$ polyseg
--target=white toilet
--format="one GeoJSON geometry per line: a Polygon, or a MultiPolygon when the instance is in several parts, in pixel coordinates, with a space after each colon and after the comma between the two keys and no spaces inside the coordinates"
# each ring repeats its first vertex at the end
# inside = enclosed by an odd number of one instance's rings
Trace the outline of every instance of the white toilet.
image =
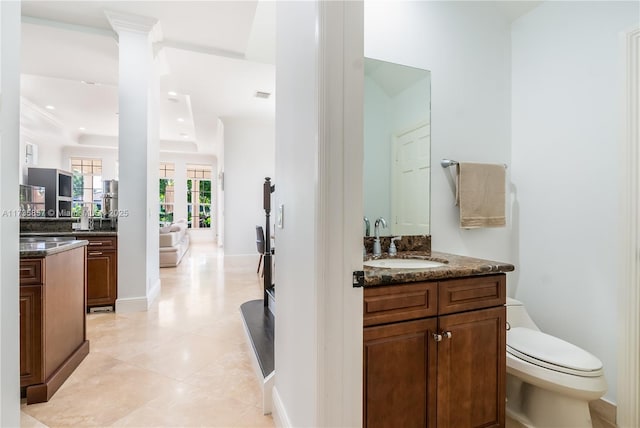
{"type": "Polygon", "coordinates": [[[555,337],[542,333],[529,316],[523,304],[515,299],[507,298],[507,319],[508,323],[506,364],[507,376],[507,416],[528,427],[545,428],[555,428],[592,427],[588,403],[602,397],[607,390],[601,362],[598,358],[578,347],[555,337]]]}

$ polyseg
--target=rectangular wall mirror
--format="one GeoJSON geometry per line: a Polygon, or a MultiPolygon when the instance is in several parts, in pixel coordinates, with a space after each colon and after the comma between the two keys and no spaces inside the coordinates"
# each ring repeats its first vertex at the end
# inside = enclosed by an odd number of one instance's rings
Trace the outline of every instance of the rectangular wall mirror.
{"type": "Polygon", "coordinates": [[[380,228],[380,236],[430,235],[430,162],[431,130],[430,71],[365,57],[364,75],[364,216],[370,220],[372,237],[374,233],[374,222],[381,217],[385,219],[388,228],[380,228]]]}

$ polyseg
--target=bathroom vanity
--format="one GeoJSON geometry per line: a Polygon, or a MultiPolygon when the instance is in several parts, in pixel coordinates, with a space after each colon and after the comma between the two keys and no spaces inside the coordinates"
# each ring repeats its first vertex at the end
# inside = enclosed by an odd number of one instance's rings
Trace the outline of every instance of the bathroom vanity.
{"type": "Polygon", "coordinates": [[[503,427],[505,423],[506,285],[505,273],[515,268],[510,264],[440,253],[400,252],[397,257],[441,261],[442,266],[423,269],[383,268],[365,267],[363,354],[364,379],[363,427],[503,427]]]}

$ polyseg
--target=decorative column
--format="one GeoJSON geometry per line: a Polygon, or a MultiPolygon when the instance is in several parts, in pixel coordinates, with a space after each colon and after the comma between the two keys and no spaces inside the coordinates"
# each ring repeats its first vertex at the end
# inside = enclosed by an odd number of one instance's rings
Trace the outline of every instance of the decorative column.
{"type": "Polygon", "coordinates": [[[159,77],[153,53],[153,43],[161,38],[159,23],[157,19],[106,11],[107,18],[119,37],[119,187],[118,204],[119,208],[118,229],[118,297],[116,303],[116,312],[146,311],[160,291],[158,226],[159,194],[158,168],[159,150],[159,100],[160,92],[159,77]]]}

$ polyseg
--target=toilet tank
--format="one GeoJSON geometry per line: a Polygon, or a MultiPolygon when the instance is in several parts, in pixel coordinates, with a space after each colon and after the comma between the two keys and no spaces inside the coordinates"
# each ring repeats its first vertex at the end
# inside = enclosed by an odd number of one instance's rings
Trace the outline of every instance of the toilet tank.
{"type": "Polygon", "coordinates": [[[509,298],[507,297],[506,307],[507,317],[507,321],[511,327],[523,327],[538,331],[540,330],[530,317],[523,303],[515,299],[509,298]]]}

